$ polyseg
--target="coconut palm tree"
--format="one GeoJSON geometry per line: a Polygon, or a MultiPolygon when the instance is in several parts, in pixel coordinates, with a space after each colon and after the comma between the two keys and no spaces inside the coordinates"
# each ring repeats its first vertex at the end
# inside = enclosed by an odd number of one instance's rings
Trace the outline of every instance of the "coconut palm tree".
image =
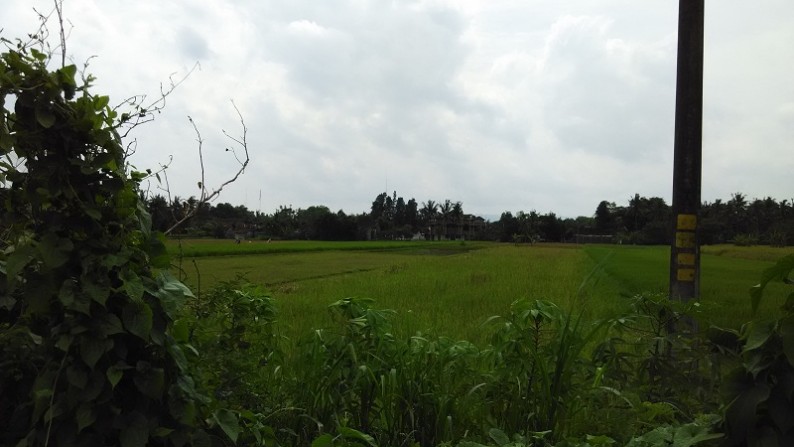
{"type": "Polygon", "coordinates": [[[448,238],[448,230],[447,226],[449,221],[452,216],[452,212],[453,206],[452,202],[447,198],[439,207],[439,211],[438,213],[441,218],[443,233],[442,233],[445,238],[448,238]]]}
{"type": "Polygon", "coordinates": [[[433,238],[433,227],[435,224],[436,217],[438,213],[438,205],[434,200],[429,200],[424,202],[422,207],[420,211],[421,216],[423,225],[429,229],[430,237],[431,241],[433,238]]]}
{"type": "Polygon", "coordinates": [[[451,219],[454,223],[457,229],[454,236],[463,235],[463,219],[464,215],[462,206],[462,202],[458,201],[452,204],[452,208],[450,214],[451,219]]]}

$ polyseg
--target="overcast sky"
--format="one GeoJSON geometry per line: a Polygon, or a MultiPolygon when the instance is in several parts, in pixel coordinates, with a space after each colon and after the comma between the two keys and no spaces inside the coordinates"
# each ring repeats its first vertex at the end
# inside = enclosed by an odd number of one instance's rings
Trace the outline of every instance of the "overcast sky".
{"type": "MultiPolygon", "coordinates": [[[[230,100],[235,101],[247,124],[251,164],[239,181],[226,189],[219,200],[271,214],[280,204],[304,208],[316,204],[351,213],[366,212],[379,192],[395,190],[407,200],[461,201],[466,212],[497,218],[502,211],[552,211],[563,217],[592,215],[601,199],[624,205],[634,193],[671,200],[678,0],[279,0],[102,0],[65,0],[64,7],[70,30],[67,52],[79,66],[92,55],[89,69],[98,79],[94,93],[110,95],[112,104],[136,94],[154,95],[171,74],[184,75],[197,61],[201,66],[177,89],[156,121],[135,130],[138,146],[133,162],[139,168],[154,168],[174,157],[169,173],[172,193],[184,197],[198,194],[199,162],[190,114],[203,135],[208,185],[214,186],[233,175],[237,166],[222,130],[239,137],[242,129],[230,100]]],[[[703,200],[712,201],[741,191],[750,198],[772,196],[778,200],[794,198],[794,0],[721,0],[706,2],[703,170],[703,200]]],[[[37,29],[37,17],[32,8],[49,13],[52,1],[5,0],[0,17],[4,38],[20,37],[37,29]]]]}

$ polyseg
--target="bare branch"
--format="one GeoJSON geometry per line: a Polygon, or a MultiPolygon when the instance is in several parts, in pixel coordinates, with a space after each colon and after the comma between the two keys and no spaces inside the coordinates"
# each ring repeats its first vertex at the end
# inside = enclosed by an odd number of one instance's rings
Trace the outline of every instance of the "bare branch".
{"type": "MultiPolygon", "coordinates": [[[[215,189],[208,192],[207,186],[205,180],[205,168],[203,156],[203,140],[199,131],[195,123],[191,117],[188,118],[196,133],[198,145],[198,150],[200,163],[201,177],[198,185],[201,191],[200,196],[196,203],[187,208],[183,216],[174,223],[164,234],[169,234],[189,219],[198,213],[204,204],[208,203],[216,199],[225,187],[236,181],[245,170],[250,160],[247,142],[247,127],[241,113],[235,103],[231,102],[239,118],[242,129],[242,135],[236,138],[231,136],[225,131],[222,132],[230,139],[242,148],[245,155],[243,161],[239,158],[233,149],[226,148],[226,151],[231,151],[240,165],[234,176],[222,183],[215,189]]],[[[171,203],[170,194],[169,190],[169,203],[171,203]]]]}
{"type": "Polygon", "coordinates": [[[169,77],[168,84],[160,83],[160,92],[157,98],[147,103],[148,95],[136,95],[129,97],[113,108],[113,110],[118,112],[122,107],[131,109],[120,114],[120,121],[117,127],[126,127],[126,131],[120,134],[123,139],[136,127],[154,120],[154,113],[160,113],[166,106],[166,100],[194,71],[201,68],[200,63],[196,62],[190,70],[183,77],[175,78],[176,73],[172,73],[169,77]]]}
{"type": "Polygon", "coordinates": [[[63,0],[54,0],[55,8],[57,14],[60,36],[61,61],[62,60],[61,66],[65,68],[66,56],[66,36],[64,28],[63,13],[63,0]]]}

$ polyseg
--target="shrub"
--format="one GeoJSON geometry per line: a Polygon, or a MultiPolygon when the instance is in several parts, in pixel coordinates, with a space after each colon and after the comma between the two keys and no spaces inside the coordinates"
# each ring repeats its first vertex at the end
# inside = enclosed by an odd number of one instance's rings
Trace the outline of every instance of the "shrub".
{"type": "Polygon", "coordinates": [[[0,154],[0,223],[0,419],[0,445],[37,445],[70,446],[120,444],[124,446],[208,444],[211,436],[203,429],[206,416],[234,438],[235,415],[222,411],[211,416],[202,412],[206,399],[196,392],[181,345],[173,337],[173,318],[183,299],[192,293],[168,273],[169,262],[161,235],[151,231],[151,219],[138,197],[138,183],[146,174],[127,171],[118,129],[130,115],[120,117],[108,105],[110,98],[89,93],[91,76],[78,85],[74,64],[49,71],[47,53],[22,43],[0,54],[0,154]]]}

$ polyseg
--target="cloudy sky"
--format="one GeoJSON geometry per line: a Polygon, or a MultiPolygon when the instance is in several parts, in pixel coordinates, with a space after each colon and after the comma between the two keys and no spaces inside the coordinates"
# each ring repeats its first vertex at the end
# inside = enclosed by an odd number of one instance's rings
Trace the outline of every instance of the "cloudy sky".
{"type": "MultiPolygon", "coordinates": [[[[222,130],[239,137],[241,130],[231,99],[237,105],[247,124],[251,164],[239,181],[226,189],[220,200],[271,214],[280,204],[303,208],[320,204],[350,213],[366,212],[376,195],[384,191],[420,201],[462,201],[466,212],[497,218],[502,211],[552,211],[564,217],[592,214],[601,199],[624,205],[633,194],[662,197],[671,203],[678,1],[672,0],[189,0],[65,0],[64,6],[69,28],[68,54],[80,66],[93,55],[89,69],[98,79],[94,93],[110,95],[115,104],[136,93],[155,95],[172,74],[178,78],[198,62],[201,67],[179,86],[156,121],[135,130],[138,148],[132,162],[140,168],[154,168],[174,157],[169,173],[172,193],[183,197],[198,194],[199,166],[195,134],[186,116],[191,115],[203,135],[208,184],[213,187],[233,175],[237,165],[222,130]]],[[[794,3],[790,0],[723,0],[706,2],[703,200],[727,199],[736,191],[754,197],[794,198],[794,3]]],[[[0,15],[4,38],[22,37],[37,28],[36,10],[49,13],[52,1],[7,0],[0,15]]]]}

